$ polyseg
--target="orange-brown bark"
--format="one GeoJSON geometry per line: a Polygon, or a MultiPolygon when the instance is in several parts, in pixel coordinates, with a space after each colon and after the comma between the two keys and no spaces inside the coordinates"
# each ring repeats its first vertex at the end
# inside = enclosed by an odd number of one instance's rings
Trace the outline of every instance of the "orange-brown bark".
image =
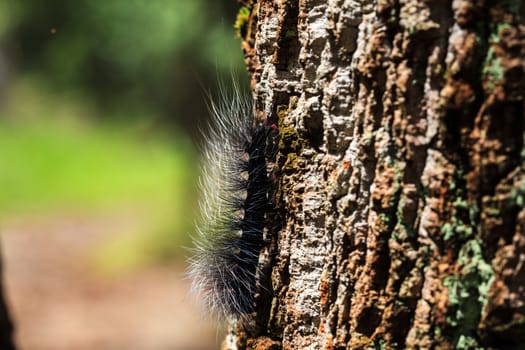
{"type": "Polygon", "coordinates": [[[397,0],[363,1],[325,0],[278,1],[244,1],[250,13],[243,44],[254,90],[257,116],[278,124],[281,140],[275,168],[277,217],[270,246],[261,259],[263,285],[251,323],[235,326],[230,335],[230,347],[261,349],[363,349],[371,347],[389,349],[465,349],[525,345],[525,185],[524,146],[525,118],[525,3],[518,1],[436,1],[397,0]]]}

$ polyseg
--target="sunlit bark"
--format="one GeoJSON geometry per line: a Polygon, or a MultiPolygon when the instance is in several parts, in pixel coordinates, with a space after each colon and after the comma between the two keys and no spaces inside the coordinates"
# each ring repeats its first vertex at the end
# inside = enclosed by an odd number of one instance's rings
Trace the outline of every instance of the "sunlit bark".
{"type": "Polygon", "coordinates": [[[261,270],[268,280],[257,299],[256,312],[244,326],[234,325],[225,347],[268,349],[405,349],[468,349],[525,345],[525,169],[524,165],[525,25],[525,6],[522,1],[318,0],[284,1],[246,1],[238,23],[255,98],[257,116],[277,124],[281,136],[275,169],[277,214],[270,247],[261,258],[261,270]]]}

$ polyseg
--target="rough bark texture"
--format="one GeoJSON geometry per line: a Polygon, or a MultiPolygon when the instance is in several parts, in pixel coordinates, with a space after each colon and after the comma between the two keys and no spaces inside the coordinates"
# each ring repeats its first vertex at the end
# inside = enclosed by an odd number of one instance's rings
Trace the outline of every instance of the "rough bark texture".
{"type": "Polygon", "coordinates": [[[7,304],[5,299],[4,290],[3,266],[2,257],[0,253],[0,349],[5,350],[15,350],[15,345],[13,339],[13,335],[14,329],[13,324],[9,315],[7,304]]]}
{"type": "Polygon", "coordinates": [[[257,117],[277,124],[281,136],[275,169],[277,217],[272,231],[272,243],[260,259],[262,287],[251,322],[233,325],[224,348],[282,349],[452,349],[525,347],[525,151],[524,147],[525,45],[525,1],[410,0],[261,0],[245,2],[237,22],[254,91],[257,117]]]}

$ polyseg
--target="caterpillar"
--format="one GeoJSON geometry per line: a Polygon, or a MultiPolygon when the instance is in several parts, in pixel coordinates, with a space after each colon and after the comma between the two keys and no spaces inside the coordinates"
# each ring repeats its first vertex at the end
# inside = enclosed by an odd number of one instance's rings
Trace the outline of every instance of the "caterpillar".
{"type": "Polygon", "coordinates": [[[188,274],[192,282],[192,291],[196,293],[206,309],[221,319],[229,319],[242,317],[253,311],[253,299],[257,289],[257,267],[260,253],[267,240],[264,236],[264,232],[272,206],[269,197],[271,183],[267,163],[267,156],[271,153],[272,143],[269,136],[274,134],[275,125],[254,122],[252,106],[249,100],[241,95],[238,87],[235,83],[234,93],[229,96],[221,89],[219,104],[211,103],[212,118],[205,136],[204,155],[204,163],[200,180],[201,199],[200,203],[201,219],[196,226],[196,234],[193,238],[192,256],[189,260],[188,274]]]}

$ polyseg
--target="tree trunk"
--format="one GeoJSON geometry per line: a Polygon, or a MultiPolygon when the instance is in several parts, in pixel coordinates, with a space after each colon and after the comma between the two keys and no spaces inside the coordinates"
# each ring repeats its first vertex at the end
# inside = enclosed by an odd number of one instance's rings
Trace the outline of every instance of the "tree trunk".
{"type": "Polygon", "coordinates": [[[525,45],[525,1],[425,0],[301,0],[297,1],[245,0],[237,22],[254,91],[256,117],[277,125],[281,137],[274,167],[276,218],[271,228],[271,243],[260,257],[261,292],[256,296],[256,312],[246,320],[233,325],[223,347],[245,349],[464,349],[525,347],[525,151],[524,147],[525,45]]]}
{"type": "Polygon", "coordinates": [[[4,293],[3,262],[2,256],[0,253],[0,349],[5,350],[14,350],[15,348],[13,337],[14,328],[9,313],[4,293]]]}

